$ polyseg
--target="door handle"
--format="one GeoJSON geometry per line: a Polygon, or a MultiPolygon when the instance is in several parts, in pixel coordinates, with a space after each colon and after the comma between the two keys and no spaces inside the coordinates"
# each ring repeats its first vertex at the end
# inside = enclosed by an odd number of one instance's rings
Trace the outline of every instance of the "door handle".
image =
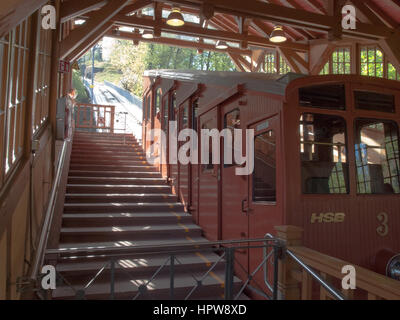
{"type": "Polygon", "coordinates": [[[245,202],[247,202],[247,199],[243,199],[241,205],[241,207],[242,213],[246,213],[247,214],[249,210],[245,208],[245,202]]]}

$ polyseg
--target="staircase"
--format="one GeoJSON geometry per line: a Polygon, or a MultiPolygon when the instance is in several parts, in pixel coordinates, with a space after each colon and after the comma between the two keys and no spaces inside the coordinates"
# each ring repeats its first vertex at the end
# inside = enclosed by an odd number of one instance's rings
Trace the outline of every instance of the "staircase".
{"type": "MultiPolygon", "coordinates": [[[[110,265],[105,264],[110,260],[106,255],[116,248],[147,245],[166,245],[174,243],[193,243],[204,240],[201,229],[193,223],[190,215],[184,211],[184,207],[172,192],[170,187],[155,168],[147,164],[144,152],[134,137],[126,135],[76,132],[74,137],[60,238],[60,249],[75,248],[101,248],[97,255],[65,253],[59,257],[56,269],[65,280],[53,293],[53,299],[73,299],[77,298],[96,299],[110,299],[110,265]],[[84,296],[81,289],[105,266],[104,270],[85,291],[84,296]]],[[[146,254],[131,256],[124,250],[116,261],[115,276],[115,299],[132,299],[157,270],[169,258],[168,251],[161,251],[158,255],[146,254]]],[[[195,252],[188,254],[180,254],[176,257],[179,263],[175,262],[174,299],[183,299],[196,284],[195,278],[199,279],[219,257],[213,253],[204,253],[195,252]]],[[[225,279],[224,270],[225,264],[220,262],[190,299],[219,299],[223,296],[225,279]]],[[[170,299],[169,262],[138,298],[149,299],[170,299]]],[[[234,281],[235,286],[241,283],[236,277],[234,281]]]]}

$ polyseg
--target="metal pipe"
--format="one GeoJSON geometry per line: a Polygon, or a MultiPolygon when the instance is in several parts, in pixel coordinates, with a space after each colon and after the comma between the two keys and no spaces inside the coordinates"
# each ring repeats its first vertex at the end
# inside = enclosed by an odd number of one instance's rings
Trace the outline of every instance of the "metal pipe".
{"type": "Polygon", "coordinates": [[[194,248],[199,249],[199,247],[209,247],[229,245],[240,244],[240,243],[275,242],[278,240],[274,239],[269,239],[262,238],[258,239],[250,239],[230,240],[214,241],[212,242],[208,241],[204,241],[184,244],[180,243],[174,243],[163,245],[154,246],[152,245],[132,246],[120,247],[109,247],[87,248],[70,248],[50,249],[46,251],[46,254],[55,254],[88,253],[102,252],[106,250],[111,252],[112,251],[120,252],[123,251],[130,251],[130,253],[134,253],[138,251],[145,250],[150,250],[143,253],[149,254],[153,249],[156,252],[162,249],[166,249],[170,250],[177,249],[194,248]]]}
{"type": "Polygon", "coordinates": [[[54,212],[61,176],[64,165],[67,147],[67,141],[64,141],[60,157],[53,186],[51,191],[49,203],[48,207],[46,211],[45,217],[36,254],[36,256],[31,275],[31,280],[36,280],[39,269],[43,263],[45,251],[45,247],[47,243],[54,212]]]}
{"type": "Polygon", "coordinates": [[[175,260],[175,256],[172,254],[170,258],[170,300],[174,300],[174,290],[175,266],[174,264],[175,260]]]}
{"type": "Polygon", "coordinates": [[[339,292],[326,283],[312,268],[308,266],[292,252],[290,250],[286,250],[286,253],[294,260],[304,269],[318,282],[334,297],[338,300],[346,300],[344,296],[339,292]]]}

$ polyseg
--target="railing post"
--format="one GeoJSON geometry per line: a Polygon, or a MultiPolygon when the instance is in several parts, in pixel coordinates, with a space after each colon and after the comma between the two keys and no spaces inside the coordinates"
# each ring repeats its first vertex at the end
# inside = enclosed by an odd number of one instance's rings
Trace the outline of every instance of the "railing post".
{"type": "Polygon", "coordinates": [[[110,299],[113,300],[115,299],[115,260],[113,259],[111,259],[110,264],[110,278],[111,276],[110,283],[111,287],[110,288],[110,299]]]}
{"type": "Polygon", "coordinates": [[[226,260],[225,275],[225,300],[233,300],[233,289],[234,269],[234,248],[229,247],[224,250],[226,250],[226,254],[225,258],[226,260]]]}
{"type": "Polygon", "coordinates": [[[170,258],[170,299],[173,300],[174,300],[174,286],[175,268],[175,256],[172,254],[170,258]]]}
{"type": "Polygon", "coordinates": [[[111,116],[110,133],[114,133],[114,127],[115,111],[115,106],[112,106],[111,111],[111,116]]]}
{"type": "MultiPolygon", "coordinates": [[[[299,284],[298,280],[293,278],[293,273],[300,270],[300,268],[293,259],[288,259],[288,257],[283,257],[283,259],[280,259],[278,265],[278,300],[301,300],[301,293],[299,284]]],[[[302,245],[303,229],[299,227],[295,226],[275,226],[276,233],[278,238],[284,242],[285,246],[298,246],[302,245]]]]}

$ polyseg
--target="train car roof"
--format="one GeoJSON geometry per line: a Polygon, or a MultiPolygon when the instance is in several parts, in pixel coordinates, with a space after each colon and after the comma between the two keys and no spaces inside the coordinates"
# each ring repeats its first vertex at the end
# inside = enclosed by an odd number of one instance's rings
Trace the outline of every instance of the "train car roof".
{"type": "Polygon", "coordinates": [[[286,88],[293,80],[300,78],[307,77],[306,75],[293,73],[288,73],[285,75],[270,74],[262,73],[230,72],[208,71],[186,70],[173,70],[163,69],[161,70],[151,70],[145,71],[144,76],[151,78],[158,78],[158,77],[180,81],[189,82],[193,82],[201,84],[211,84],[229,87],[239,84],[245,84],[247,89],[257,91],[276,94],[284,96],[286,88]]]}

